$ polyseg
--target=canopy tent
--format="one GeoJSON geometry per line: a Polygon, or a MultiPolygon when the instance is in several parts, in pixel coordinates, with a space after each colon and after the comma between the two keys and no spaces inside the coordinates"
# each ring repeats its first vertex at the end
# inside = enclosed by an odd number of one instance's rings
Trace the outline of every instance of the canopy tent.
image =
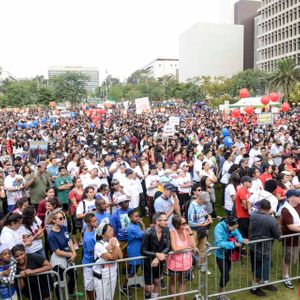
{"type": "MultiPolygon", "coordinates": [[[[251,97],[247,98],[243,98],[241,99],[237,102],[233,104],[230,104],[229,107],[230,109],[237,108],[243,108],[249,106],[251,106],[255,108],[259,107],[263,108],[264,106],[261,102],[261,97],[251,97]]],[[[282,104],[279,102],[274,102],[270,101],[268,105],[271,106],[279,107],[282,104]]]]}

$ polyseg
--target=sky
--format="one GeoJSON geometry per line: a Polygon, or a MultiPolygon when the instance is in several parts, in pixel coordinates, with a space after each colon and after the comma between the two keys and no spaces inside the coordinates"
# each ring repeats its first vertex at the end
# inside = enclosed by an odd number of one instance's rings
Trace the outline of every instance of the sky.
{"type": "Polygon", "coordinates": [[[4,0],[0,2],[0,65],[5,70],[20,78],[42,75],[47,76],[48,66],[78,65],[99,67],[100,82],[104,79],[106,70],[110,74],[123,80],[136,70],[140,69],[157,57],[165,57],[178,58],[179,35],[198,22],[233,23],[233,5],[236,0],[95,0],[4,0]]]}

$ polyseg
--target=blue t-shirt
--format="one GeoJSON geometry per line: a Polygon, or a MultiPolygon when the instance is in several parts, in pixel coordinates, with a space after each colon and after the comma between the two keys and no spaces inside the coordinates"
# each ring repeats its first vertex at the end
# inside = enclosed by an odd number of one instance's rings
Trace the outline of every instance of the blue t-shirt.
{"type": "Polygon", "coordinates": [[[97,220],[97,224],[99,225],[103,222],[106,222],[104,223],[109,224],[110,222],[111,215],[109,213],[105,212],[104,211],[101,215],[99,212],[96,212],[95,215],[97,220]]]}
{"type": "MultiPolygon", "coordinates": [[[[9,299],[15,294],[16,290],[15,286],[14,284],[10,285],[5,283],[0,283],[0,299],[9,299]]],[[[8,269],[9,269],[9,265],[1,265],[0,268],[0,273],[8,269]]]]}
{"type": "Polygon", "coordinates": [[[83,241],[83,253],[82,264],[86,264],[93,263],[94,261],[94,249],[96,241],[95,238],[95,230],[94,228],[92,232],[91,232],[87,230],[84,232],[83,241]]]}
{"type": "Polygon", "coordinates": [[[125,210],[119,209],[117,209],[113,214],[111,217],[111,224],[114,229],[116,236],[119,241],[127,241],[128,239],[128,233],[127,233],[130,221],[129,217],[128,216],[128,211],[129,213],[130,209],[125,210]]]}
{"type": "MultiPolygon", "coordinates": [[[[141,256],[141,243],[144,232],[143,232],[138,224],[130,223],[128,229],[128,244],[127,249],[128,257],[132,257],[141,256]]],[[[137,265],[141,264],[141,260],[135,260],[128,262],[132,265],[137,265]]]]}
{"type": "Polygon", "coordinates": [[[50,232],[48,236],[48,241],[50,249],[53,252],[57,250],[57,249],[68,252],[70,250],[69,245],[70,236],[66,226],[61,226],[61,228],[60,232],[56,232],[52,230],[50,232]]]}

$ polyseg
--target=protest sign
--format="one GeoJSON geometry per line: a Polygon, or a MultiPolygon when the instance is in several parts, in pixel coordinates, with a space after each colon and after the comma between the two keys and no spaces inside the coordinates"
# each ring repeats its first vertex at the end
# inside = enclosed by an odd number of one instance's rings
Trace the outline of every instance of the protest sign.
{"type": "Polygon", "coordinates": [[[169,117],[169,125],[174,125],[175,126],[180,125],[180,118],[178,117],[169,117]]]}
{"type": "Polygon", "coordinates": [[[29,160],[32,164],[36,164],[40,162],[41,157],[45,156],[46,158],[48,147],[48,142],[46,141],[30,141],[29,154],[29,160]]]}
{"type": "Polygon", "coordinates": [[[174,125],[167,124],[164,126],[164,130],[163,133],[164,137],[167,137],[174,136],[175,132],[175,128],[174,125]]]}
{"type": "Polygon", "coordinates": [[[270,112],[266,112],[268,113],[262,113],[257,115],[257,124],[260,125],[272,125],[273,123],[273,114],[270,112]]]}
{"type": "Polygon", "coordinates": [[[145,98],[141,98],[135,99],[136,110],[136,114],[142,114],[144,112],[150,112],[151,108],[150,106],[149,99],[148,97],[143,97],[145,98]]]}

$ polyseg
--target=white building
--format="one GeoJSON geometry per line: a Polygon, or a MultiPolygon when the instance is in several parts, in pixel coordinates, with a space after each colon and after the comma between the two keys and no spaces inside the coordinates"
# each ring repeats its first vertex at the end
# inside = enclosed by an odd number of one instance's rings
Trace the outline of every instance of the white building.
{"type": "Polygon", "coordinates": [[[179,78],[181,82],[184,82],[191,78],[201,76],[231,76],[236,73],[243,70],[243,25],[223,24],[197,23],[180,36],[179,45],[179,78]]]}
{"type": "Polygon", "coordinates": [[[158,58],[147,64],[145,67],[141,68],[148,71],[150,76],[154,77],[156,79],[162,77],[166,75],[172,75],[176,78],[178,79],[179,60],[174,58],[158,58]]]}
{"type": "Polygon", "coordinates": [[[260,11],[260,16],[258,24],[259,28],[258,38],[259,42],[257,50],[259,54],[257,65],[260,69],[268,71],[273,71],[275,68],[278,61],[285,58],[291,58],[295,60],[296,64],[300,65],[300,0],[262,0],[262,3],[260,11]]]}
{"type": "Polygon", "coordinates": [[[9,72],[1,69],[1,66],[0,69],[0,83],[5,80],[16,81],[17,81],[17,78],[9,72]]]}
{"type": "Polygon", "coordinates": [[[89,91],[94,91],[97,86],[98,88],[99,84],[99,71],[97,67],[92,67],[72,66],[56,66],[52,67],[49,67],[48,72],[48,77],[49,79],[55,76],[58,76],[66,73],[67,72],[71,72],[80,73],[85,75],[89,78],[88,79],[86,83],[86,90],[89,91]]]}

